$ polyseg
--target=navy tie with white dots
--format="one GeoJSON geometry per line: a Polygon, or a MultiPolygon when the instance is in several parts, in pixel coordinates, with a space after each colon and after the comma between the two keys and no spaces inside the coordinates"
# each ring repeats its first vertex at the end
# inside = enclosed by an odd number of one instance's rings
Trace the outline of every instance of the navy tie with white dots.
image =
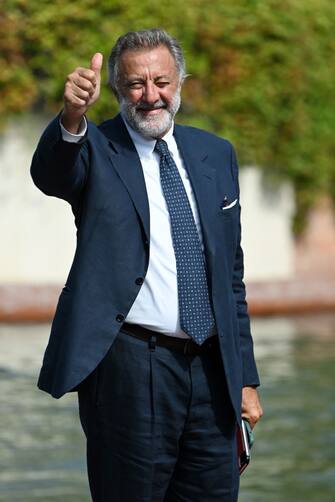
{"type": "Polygon", "coordinates": [[[170,217],[173,244],[176,259],[179,307],[181,328],[200,346],[210,335],[214,324],[214,320],[209,297],[204,257],[198,233],[189,201],[181,178],[176,165],[170,153],[166,142],[159,138],[156,143],[155,150],[160,155],[160,179],[163,192],[167,205],[170,217]]]}

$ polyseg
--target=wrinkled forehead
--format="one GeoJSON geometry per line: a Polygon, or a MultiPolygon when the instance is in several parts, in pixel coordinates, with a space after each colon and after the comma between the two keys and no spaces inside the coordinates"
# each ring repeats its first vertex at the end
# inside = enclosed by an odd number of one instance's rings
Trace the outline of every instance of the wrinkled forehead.
{"type": "Polygon", "coordinates": [[[121,78],[141,77],[142,78],[162,76],[168,76],[171,78],[179,77],[175,60],[168,48],[163,45],[156,48],[150,49],[133,49],[124,51],[120,57],[119,66],[119,74],[121,78]]]}

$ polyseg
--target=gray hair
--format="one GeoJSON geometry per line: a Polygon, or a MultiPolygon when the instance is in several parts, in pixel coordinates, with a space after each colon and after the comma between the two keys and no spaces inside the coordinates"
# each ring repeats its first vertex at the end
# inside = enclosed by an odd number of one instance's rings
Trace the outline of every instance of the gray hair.
{"type": "Polygon", "coordinates": [[[180,82],[182,82],[186,76],[185,62],[181,47],[177,40],[164,31],[165,30],[155,28],[133,32],[129,32],[119,38],[112,49],[108,62],[108,72],[109,74],[108,83],[117,97],[119,94],[118,86],[119,82],[119,62],[122,54],[127,50],[134,50],[153,49],[163,45],[169,50],[174,59],[179,76],[180,82]]]}

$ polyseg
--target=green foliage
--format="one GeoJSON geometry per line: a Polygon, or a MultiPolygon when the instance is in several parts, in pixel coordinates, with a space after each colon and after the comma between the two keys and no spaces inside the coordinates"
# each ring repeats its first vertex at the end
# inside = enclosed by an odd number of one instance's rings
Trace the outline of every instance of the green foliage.
{"type": "MultiPolygon", "coordinates": [[[[211,130],[230,139],[236,146],[241,163],[262,165],[270,177],[290,179],[296,188],[297,212],[296,229],[300,228],[305,213],[321,192],[335,196],[334,142],[332,136],[334,129],[334,95],[333,86],[335,42],[333,31],[335,16],[335,4],[333,0],[192,0],[161,2],[126,0],[78,0],[72,3],[65,0],[4,0],[4,8],[0,17],[0,62],[2,71],[0,77],[0,118],[3,122],[9,115],[26,110],[57,110],[61,107],[64,79],[77,66],[86,66],[96,50],[102,52],[106,59],[116,38],[126,31],[161,26],[173,34],[182,42],[191,76],[184,85],[183,104],[178,120],[211,130]]],[[[106,86],[98,102],[90,113],[90,118],[96,121],[105,119],[117,111],[117,105],[106,86]]]]}

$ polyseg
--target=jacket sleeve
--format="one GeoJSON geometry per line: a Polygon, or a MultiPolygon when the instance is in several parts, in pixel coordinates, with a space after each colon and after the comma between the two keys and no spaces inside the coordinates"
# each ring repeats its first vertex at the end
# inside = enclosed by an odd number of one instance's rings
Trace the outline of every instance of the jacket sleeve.
{"type": "Polygon", "coordinates": [[[32,178],[35,184],[43,193],[63,199],[67,201],[72,205],[76,205],[87,178],[89,159],[88,144],[86,136],[77,143],[70,143],[63,140],[60,132],[59,115],[52,120],[45,130],[34,153],[30,170],[32,178]]]}
{"type": "MultiPolygon", "coordinates": [[[[243,386],[259,386],[260,383],[254,356],[253,343],[250,326],[250,320],[248,312],[248,307],[246,299],[246,291],[244,281],[244,264],[243,251],[241,245],[241,234],[240,211],[239,206],[239,225],[238,238],[234,266],[232,284],[237,313],[242,361],[243,377],[243,386]]],[[[233,174],[236,181],[238,194],[239,196],[238,170],[238,166],[235,152],[232,146],[231,154],[231,158],[233,174]]]]}

